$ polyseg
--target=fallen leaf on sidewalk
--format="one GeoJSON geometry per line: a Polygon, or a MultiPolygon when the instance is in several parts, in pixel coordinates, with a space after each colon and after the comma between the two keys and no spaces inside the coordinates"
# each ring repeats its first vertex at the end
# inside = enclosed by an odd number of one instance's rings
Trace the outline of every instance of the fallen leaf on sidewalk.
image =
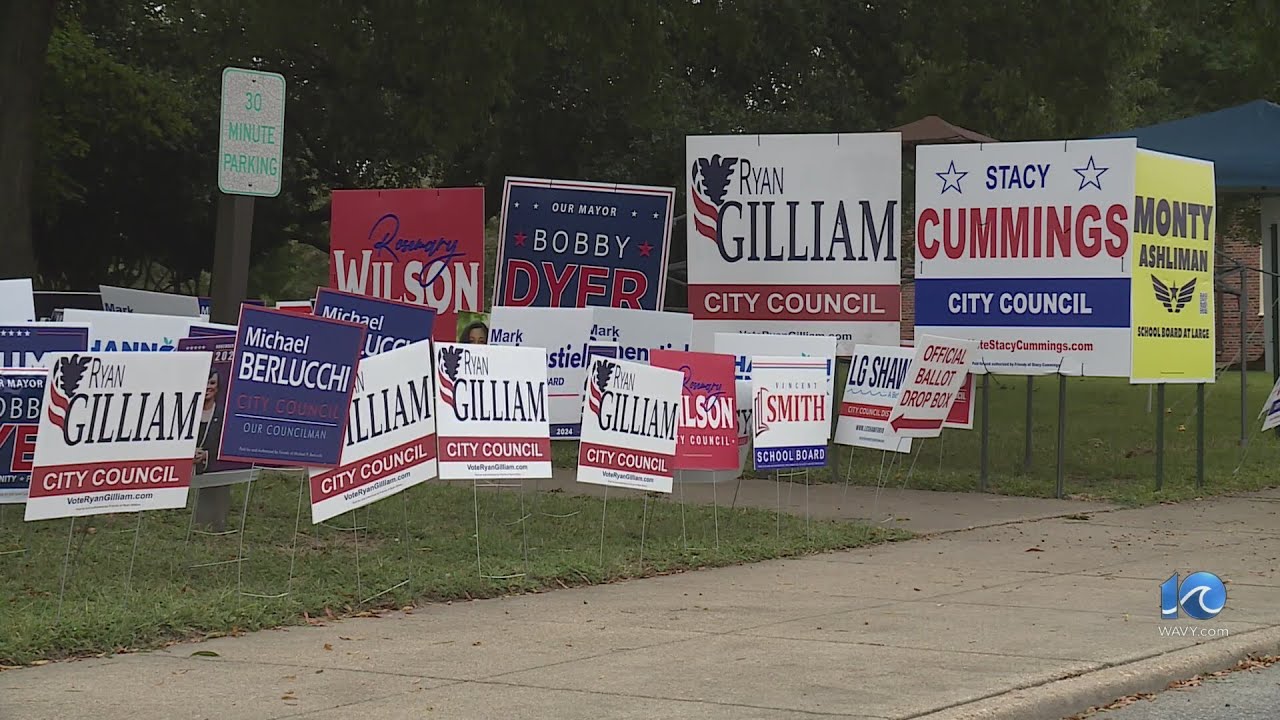
{"type": "Polygon", "coordinates": [[[326,651],[331,651],[333,650],[333,646],[329,643],[325,643],[322,648],[326,651]]]}
{"type": "Polygon", "coordinates": [[[1043,552],[1045,551],[1041,548],[1037,547],[1033,547],[1028,549],[1024,551],[1026,552],[1043,552]]]}
{"type": "Polygon", "coordinates": [[[191,653],[189,657],[220,657],[219,654],[213,651],[206,650],[194,651],[196,652],[191,653]]]}

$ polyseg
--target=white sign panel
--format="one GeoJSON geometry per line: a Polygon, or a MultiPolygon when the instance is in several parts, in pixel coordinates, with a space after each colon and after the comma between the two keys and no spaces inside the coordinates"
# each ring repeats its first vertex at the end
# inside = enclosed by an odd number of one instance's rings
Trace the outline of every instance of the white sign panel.
{"type": "Polygon", "coordinates": [[[104,310],[110,312],[138,313],[179,316],[196,318],[200,316],[200,305],[198,297],[127,288],[100,285],[100,293],[104,310]]]}
{"type": "Polygon", "coordinates": [[[620,359],[648,363],[650,351],[656,349],[687,351],[691,348],[692,326],[692,316],[686,313],[655,311],[606,307],[592,307],[593,323],[591,331],[591,340],[616,343],[622,347],[620,359]]]}
{"type": "Polygon", "coordinates": [[[437,473],[437,450],[431,344],[426,340],[361,359],[350,408],[345,443],[339,468],[311,471],[310,484],[313,523],[318,523],[398,493],[435,477],[437,473]]]}
{"type": "Polygon", "coordinates": [[[86,323],[90,326],[89,348],[91,352],[142,351],[174,351],[179,339],[187,337],[193,324],[208,325],[195,318],[176,316],[87,310],[68,308],[63,311],[63,319],[70,323],[86,323]]]}
{"type": "Polygon", "coordinates": [[[588,388],[584,398],[582,431],[577,472],[577,482],[667,493],[672,491],[675,456],[680,415],[683,376],[680,372],[633,362],[594,357],[588,372],[588,388]]]}
{"type": "Polygon", "coordinates": [[[437,420],[440,478],[447,479],[551,478],[550,429],[548,419],[547,368],[544,349],[493,345],[438,343],[435,347],[435,371],[437,402],[437,420]]]}
{"type": "Polygon", "coordinates": [[[43,401],[46,410],[40,418],[25,519],[31,520],[184,507],[193,472],[202,403],[212,359],[211,353],[194,351],[177,353],[60,353],[49,357],[52,363],[43,401]]]}
{"type": "Polygon", "coordinates": [[[840,355],[849,355],[855,343],[892,344],[898,342],[900,331],[901,134],[897,133],[848,134],[691,136],[686,140],[689,308],[695,319],[695,344],[704,351],[715,332],[736,331],[837,336],[840,355]]]}
{"type": "Polygon", "coordinates": [[[593,308],[558,308],[497,306],[491,309],[489,344],[494,345],[507,345],[545,349],[551,433],[554,439],[574,439],[578,437],[581,419],[582,393],[586,377],[591,328],[593,324],[593,308]]]}
{"type": "Polygon", "coordinates": [[[1273,387],[1260,415],[1263,421],[1262,427],[1262,431],[1270,430],[1280,425],[1280,379],[1276,383],[1273,387]]]}
{"type": "Polygon", "coordinates": [[[773,470],[824,466],[831,423],[830,418],[831,394],[825,377],[826,369],[824,361],[819,358],[754,356],[753,361],[752,389],[753,397],[753,445],[754,465],[757,470],[773,470]]]}
{"type": "Polygon", "coordinates": [[[973,355],[977,346],[977,341],[924,335],[917,337],[910,371],[906,382],[888,418],[888,423],[893,431],[903,437],[926,438],[939,436],[971,368],[973,355]]]}
{"type": "Polygon", "coordinates": [[[979,343],[972,362],[975,372],[1129,377],[1130,370],[1130,257],[1135,180],[1135,140],[1127,139],[921,146],[917,149],[915,309],[916,333],[971,339],[979,343]]]}
{"type": "Polygon", "coordinates": [[[229,67],[223,70],[221,104],[218,170],[218,185],[221,192],[228,194],[274,197],[280,193],[282,172],[286,79],[280,74],[229,67]]]}
{"type": "Polygon", "coordinates": [[[34,297],[32,280],[28,278],[8,279],[0,280],[0,323],[13,323],[30,322],[35,320],[34,297]]]}
{"type": "Polygon", "coordinates": [[[865,345],[858,344],[851,358],[850,368],[839,409],[834,440],[839,444],[907,453],[911,452],[911,440],[895,433],[888,423],[890,413],[897,401],[909,373],[915,350],[906,347],[865,345]]]}

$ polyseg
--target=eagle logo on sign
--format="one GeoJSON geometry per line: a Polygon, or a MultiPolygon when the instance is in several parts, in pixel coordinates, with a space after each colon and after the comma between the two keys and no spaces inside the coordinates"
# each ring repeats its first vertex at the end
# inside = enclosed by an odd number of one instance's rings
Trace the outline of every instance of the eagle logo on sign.
{"type": "Polygon", "coordinates": [[[1169,313],[1179,313],[1191,300],[1194,294],[1197,280],[1193,278],[1180,287],[1172,282],[1167,284],[1152,275],[1153,287],[1155,298],[1162,303],[1169,313]]]}
{"type": "Polygon", "coordinates": [[[691,168],[691,185],[695,227],[699,234],[710,240],[715,241],[721,205],[725,202],[732,175],[739,158],[715,154],[708,158],[699,158],[694,161],[691,168]]]}

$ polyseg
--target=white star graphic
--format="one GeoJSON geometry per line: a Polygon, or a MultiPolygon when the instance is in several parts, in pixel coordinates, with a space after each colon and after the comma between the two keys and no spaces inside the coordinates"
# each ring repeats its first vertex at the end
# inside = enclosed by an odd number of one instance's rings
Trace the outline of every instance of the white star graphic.
{"type": "Polygon", "coordinates": [[[631,217],[635,218],[638,216],[638,212],[634,210],[632,211],[631,212],[631,217]]]}
{"type": "Polygon", "coordinates": [[[1109,168],[1105,167],[1096,167],[1094,157],[1091,155],[1085,167],[1073,169],[1081,178],[1081,182],[1078,190],[1082,190],[1089,186],[1093,186],[1101,191],[1100,178],[1109,168]]]}
{"type": "Polygon", "coordinates": [[[538,203],[534,203],[532,207],[535,210],[539,209],[539,205],[538,203]]]}
{"type": "Polygon", "coordinates": [[[957,171],[955,165],[954,161],[951,161],[946,172],[941,172],[935,173],[944,183],[940,194],[945,194],[949,189],[953,189],[958,193],[963,193],[959,183],[969,173],[966,171],[957,171]]]}
{"type": "Polygon", "coordinates": [[[658,212],[654,212],[652,217],[654,218],[652,219],[657,219],[659,218],[659,214],[658,212]]]}
{"type": "Polygon", "coordinates": [[[520,207],[520,203],[517,201],[513,203],[513,207],[518,208],[520,207]]]}

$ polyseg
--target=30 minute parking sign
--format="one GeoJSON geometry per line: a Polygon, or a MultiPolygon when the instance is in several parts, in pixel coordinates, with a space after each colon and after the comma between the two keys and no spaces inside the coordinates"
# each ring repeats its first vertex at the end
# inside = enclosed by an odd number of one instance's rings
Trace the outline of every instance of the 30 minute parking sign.
{"type": "Polygon", "coordinates": [[[280,193],[282,168],[285,94],[285,78],[279,74],[230,67],[223,69],[218,170],[219,189],[227,194],[274,197],[280,193]]]}

